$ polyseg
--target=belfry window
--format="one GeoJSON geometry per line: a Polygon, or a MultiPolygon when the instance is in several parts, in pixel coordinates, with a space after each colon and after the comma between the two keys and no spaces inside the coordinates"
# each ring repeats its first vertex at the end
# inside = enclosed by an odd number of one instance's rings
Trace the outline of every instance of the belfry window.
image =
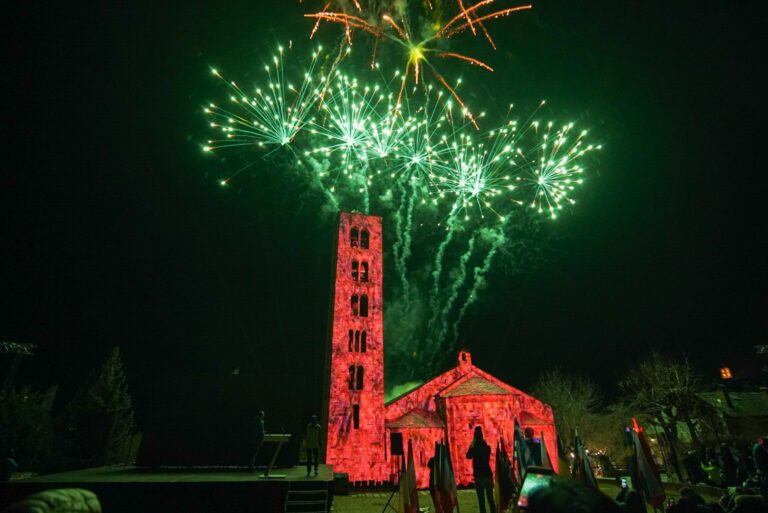
{"type": "Polygon", "coordinates": [[[359,429],[360,408],[358,404],[354,404],[353,407],[353,425],[354,429],[359,429]]]}
{"type": "Polygon", "coordinates": [[[353,351],[353,330],[349,330],[348,334],[349,336],[348,345],[348,349],[350,352],[353,351]]]}
{"type": "MultiPolygon", "coordinates": [[[[351,298],[351,303],[352,315],[354,316],[358,316],[359,314],[359,298],[357,294],[353,294],[351,298]]],[[[367,309],[367,298],[366,300],[366,311],[367,309]]]]}
{"type": "MultiPolygon", "coordinates": [[[[368,282],[368,262],[362,261],[364,262],[360,262],[359,269],[359,281],[364,282],[368,282]]],[[[354,264],[358,262],[354,261],[353,264],[353,274],[355,274],[354,264]]]]}
{"type": "Polygon", "coordinates": [[[349,365],[349,377],[348,384],[350,390],[362,390],[364,385],[364,368],[360,365],[349,365]]]}
{"type": "MultiPolygon", "coordinates": [[[[358,281],[359,273],[359,263],[357,260],[353,260],[351,264],[351,274],[352,278],[354,281],[358,281]]],[[[366,280],[368,279],[364,280],[362,281],[368,281],[366,280]]],[[[366,270],[366,274],[367,276],[367,272],[366,270]]]]}
{"type": "Polygon", "coordinates": [[[369,232],[365,229],[363,229],[360,233],[360,247],[363,249],[368,249],[369,247],[369,232]]]}
{"type": "MultiPolygon", "coordinates": [[[[368,317],[368,299],[367,295],[361,295],[359,299],[359,316],[364,317],[368,317]]],[[[353,296],[353,310],[356,310],[355,303],[355,299],[358,296],[353,296]]]]}
{"type": "Polygon", "coordinates": [[[359,243],[359,230],[356,228],[352,228],[350,232],[350,243],[351,247],[358,247],[359,243]]]}
{"type": "Polygon", "coordinates": [[[362,331],[361,333],[360,340],[360,352],[364,353],[366,352],[367,340],[367,336],[366,331],[362,331]]]}
{"type": "Polygon", "coordinates": [[[354,349],[355,353],[360,351],[360,342],[361,334],[359,330],[356,330],[354,336],[354,349]]]}

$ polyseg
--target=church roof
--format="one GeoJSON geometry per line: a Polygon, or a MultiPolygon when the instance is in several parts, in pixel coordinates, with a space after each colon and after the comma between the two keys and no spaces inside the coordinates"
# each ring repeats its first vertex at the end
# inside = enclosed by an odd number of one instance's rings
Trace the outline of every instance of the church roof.
{"type": "Polygon", "coordinates": [[[727,392],[731,400],[732,407],[729,406],[725,400],[722,392],[706,392],[697,394],[699,397],[714,407],[720,410],[726,415],[732,417],[764,416],[768,415],[768,395],[764,392],[727,392]]]}
{"type": "Polygon", "coordinates": [[[461,382],[453,388],[449,388],[444,392],[440,394],[443,397],[454,397],[474,395],[514,395],[510,391],[487,379],[481,376],[475,375],[461,382]]]}
{"type": "Polygon", "coordinates": [[[386,422],[386,428],[445,428],[445,424],[434,414],[421,409],[414,409],[394,420],[386,422]]]}

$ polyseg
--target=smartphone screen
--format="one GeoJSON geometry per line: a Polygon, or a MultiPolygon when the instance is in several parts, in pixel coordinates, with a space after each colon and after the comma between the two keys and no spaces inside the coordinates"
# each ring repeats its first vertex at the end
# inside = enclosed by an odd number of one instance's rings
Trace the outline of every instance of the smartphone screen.
{"type": "Polygon", "coordinates": [[[531,494],[540,488],[549,486],[552,481],[552,474],[529,473],[525,476],[517,505],[522,508],[528,507],[528,499],[531,494]]]}

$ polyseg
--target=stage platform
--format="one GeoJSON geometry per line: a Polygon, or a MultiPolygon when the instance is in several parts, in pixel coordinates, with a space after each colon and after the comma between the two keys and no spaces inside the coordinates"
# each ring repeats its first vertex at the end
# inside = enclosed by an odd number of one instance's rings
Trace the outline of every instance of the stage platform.
{"type": "Polygon", "coordinates": [[[270,474],[286,476],[280,479],[262,479],[264,467],[249,473],[246,468],[224,467],[202,468],[166,468],[152,469],[133,467],[101,467],[48,475],[0,483],[0,511],[9,504],[43,490],[57,488],[83,488],[92,491],[98,496],[104,513],[207,512],[225,511],[229,513],[285,512],[287,499],[292,502],[287,511],[306,512],[329,512],[332,499],[333,470],[331,466],[320,465],[318,476],[306,477],[306,467],[274,468],[270,474]]]}

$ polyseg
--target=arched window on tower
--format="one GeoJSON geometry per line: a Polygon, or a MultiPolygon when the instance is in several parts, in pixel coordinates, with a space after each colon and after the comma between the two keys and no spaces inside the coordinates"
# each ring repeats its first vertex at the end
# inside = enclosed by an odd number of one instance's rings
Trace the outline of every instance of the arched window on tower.
{"type": "Polygon", "coordinates": [[[349,338],[348,343],[348,350],[351,352],[353,349],[353,330],[349,330],[348,334],[349,338]]]}
{"type": "Polygon", "coordinates": [[[366,331],[362,331],[361,333],[360,340],[360,352],[364,353],[366,352],[367,340],[367,336],[366,331]]]}
{"type": "Polygon", "coordinates": [[[352,228],[350,231],[350,243],[351,247],[358,247],[359,243],[359,230],[356,228],[352,228]]]}
{"type": "Polygon", "coordinates": [[[356,352],[360,352],[361,334],[359,330],[356,330],[354,336],[354,351],[356,352]]]}
{"type": "Polygon", "coordinates": [[[354,429],[359,429],[360,408],[358,404],[354,404],[353,407],[353,425],[354,429]]]}
{"type": "Polygon", "coordinates": [[[359,281],[364,282],[368,282],[368,262],[362,261],[364,262],[360,262],[359,271],[359,281]]]}
{"type": "Polygon", "coordinates": [[[364,229],[360,231],[360,247],[363,249],[368,249],[369,247],[369,234],[368,230],[364,229]]]}
{"type": "MultiPolygon", "coordinates": [[[[359,263],[357,260],[353,260],[351,264],[351,274],[352,278],[354,281],[358,281],[359,271],[359,263]]],[[[363,280],[366,281],[368,280],[363,280]]]]}
{"type": "Polygon", "coordinates": [[[358,390],[363,390],[364,376],[364,370],[362,366],[357,366],[356,381],[356,387],[354,387],[358,390]]]}
{"type": "MultiPolygon", "coordinates": [[[[359,301],[359,315],[362,317],[368,317],[368,299],[367,295],[361,295],[359,301]]],[[[353,310],[355,310],[354,299],[358,296],[353,296],[353,310]]]]}
{"type": "Polygon", "coordinates": [[[355,378],[355,372],[356,368],[355,365],[350,365],[349,368],[349,379],[348,381],[349,389],[354,391],[356,383],[355,378]]]}
{"type": "MultiPolygon", "coordinates": [[[[357,294],[353,294],[351,298],[351,303],[352,315],[354,316],[358,316],[359,314],[359,298],[357,294]]],[[[366,311],[367,309],[367,298],[366,300],[366,311]]]]}

